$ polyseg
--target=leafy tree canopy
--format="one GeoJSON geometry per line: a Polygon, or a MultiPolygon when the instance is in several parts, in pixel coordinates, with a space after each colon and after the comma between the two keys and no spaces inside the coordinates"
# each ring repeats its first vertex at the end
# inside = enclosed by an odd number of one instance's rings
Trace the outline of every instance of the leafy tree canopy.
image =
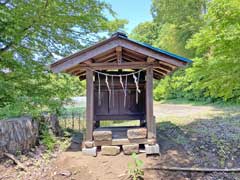
{"type": "Polygon", "coordinates": [[[142,23],[141,23],[134,28],[130,35],[130,38],[152,45],[154,45],[156,41],[157,37],[158,39],[159,28],[157,24],[153,22],[144,22],[142,23]]]}
{"type": "Polygon", "coordinates": [[[187,48],[192,48],[198,57],[194,58],[194,62],[192,66],[183,71],[176,72],[172,76],[162,80],[156,90],[155,94],[157,99],[166,98],[163,94],[167,91],[168,97],[173,98],[181,97],[193,100],[203,99],[213,101],[223,100],[238,103],[240,102],[240,85],[239,81],[240,73],[240,68],[239,64],[240,60],[239,52],[240,46],[240,0],[212,0],[207,4],[208,10],[203,20],[200,30],[193,35],[191,39],[188,40],[187,44],[187,48]]]}
{"type": "Polygon", "coordinates": [[[126,20],[120,20],[115,18],[115,14],[106,2],[95,0],[75,0],[69,1],[57,0],[53,1],[45,0],[29,0],[25,1],[13,0],[0,0],[0,92],[0,117],[15,115],[22,113],[38,112],[41,108],[47,108],[53,105],[59,104],[57,102],[75,94],[81,95],[83,86],[79,81],[66,75],[52,75],[46,66],[55,59],[69,54],[84,47],[88,46],[100,39],[99,32],[110,33],[124,26],[126,20]],[[111,21],[106,18],[106,13],[111,14],[114,20],[111,21]]]}

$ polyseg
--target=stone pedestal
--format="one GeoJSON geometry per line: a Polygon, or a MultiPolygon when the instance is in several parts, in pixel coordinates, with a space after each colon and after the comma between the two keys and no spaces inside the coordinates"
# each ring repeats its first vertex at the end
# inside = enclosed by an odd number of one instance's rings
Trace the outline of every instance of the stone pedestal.
{"type": "Polygon", "coordinates": [[[85,141],[83,145],[85,145],[83,147],[87,148],[91,148],[95,146],[93,141],[85,141]]]}
{"type": "Polygon", "coordinates": [[[133,153],[138,153],[139,151],[139,144],[132,144],[128,145],[124,145],[122,146],[124,154],[129,155],[131,155],[133,153]]]}
{"type": "Polygon", "coordinates": [[[91,148],[83,148],[82,151],[83,154],[95,157],[97,156],[97,147],[93,147],[91,148]]]}
{"type": "Polygon", "coordinates": [[[160,155],[160,149],[158,144],[150,145],[146,144],[145,147],[146,155],[156,154],[160,155]]]}
{"type": "Polygon", "coordinates": [[[127,131],[127,135],[128,139],[142,139],[147,137],[147,129],[145,128],[137,128],[135,129],[130,129],[127,131]]]}
{"type": "Polygon", "coordinates": [[[110,131],[94,131],[93,133],[93,137],[95,141],[111,141],[112,139],[112,132],[110,131]]]}
{"type": "Polygon", "coordinates": [[[102,146],[101,149],[102,155],[105,155],[114,156],[120,153],[120,147],[118,146],[102,146]]]}

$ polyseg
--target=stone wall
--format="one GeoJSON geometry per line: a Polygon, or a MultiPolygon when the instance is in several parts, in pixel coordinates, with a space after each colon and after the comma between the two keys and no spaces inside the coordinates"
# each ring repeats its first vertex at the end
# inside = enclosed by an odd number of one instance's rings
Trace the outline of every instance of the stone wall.
{"type": "Polygon", "coordinates": [[[36,121],[32,120],[32,118],[28,117],[22,117],[20,118],[14,118],[0,121],[0,156],[1,158],[3,152],[8,152],[14,154],[18,153],[16,152],[21,152],[29,150],[32,147],[36,144],[36,142],[38,135],[38,125],[36,121]]]}

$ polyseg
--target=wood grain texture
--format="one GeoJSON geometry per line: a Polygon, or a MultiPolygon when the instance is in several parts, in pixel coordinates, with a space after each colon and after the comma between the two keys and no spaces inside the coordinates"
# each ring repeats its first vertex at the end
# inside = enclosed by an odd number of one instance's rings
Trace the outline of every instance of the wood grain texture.
{"type": "Polygon", "coordinates": [[[156,127],[153,115],[153,67],[151,66],[147,68],[146,77],[146,117],[148,133],[148,138],[156,138],[156,127]]]}
{"type": "Polygon", "coordinates": [[[94,114],[93,116],[94,110],[94,96],[93,79],[93,71],[89,69],[87,69],[86,74],[87,92],[87,99],[86,116],[86,125],[87,129],[86,134],[86,140],[92,140],[93,138],[93,120],[94,114]]]}

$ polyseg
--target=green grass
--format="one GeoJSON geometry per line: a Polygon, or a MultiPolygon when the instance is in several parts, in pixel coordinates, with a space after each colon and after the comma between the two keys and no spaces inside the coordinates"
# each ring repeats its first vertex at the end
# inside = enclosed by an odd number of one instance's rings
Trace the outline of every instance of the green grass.
{"type": "Polygon", "coordinates": [[[205,105],[209,105],[217,107],[240,107],[240,104],[236,104],[231,102],[227,102],[219,101],[214,102],[200,101],[193,101],[186,99],[182,99],[178,98],[180,99],[171,99],[167,100],[155,101],[155,103],[168,104],[189,104],[194,106],[205,105]]]}

